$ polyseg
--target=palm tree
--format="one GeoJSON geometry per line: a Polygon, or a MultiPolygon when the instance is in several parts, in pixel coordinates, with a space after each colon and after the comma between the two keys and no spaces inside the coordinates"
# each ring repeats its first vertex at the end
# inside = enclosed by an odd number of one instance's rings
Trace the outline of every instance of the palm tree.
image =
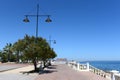
{"type": "Polygon", "coordinates": [[[7,57],[9,63],[11,61],[12,51],[12,44],[11,43],[7,43],[5,47],[4,49],[3,47],[4,51],[5,52],[6,52],[8,56],[7,57]]]}

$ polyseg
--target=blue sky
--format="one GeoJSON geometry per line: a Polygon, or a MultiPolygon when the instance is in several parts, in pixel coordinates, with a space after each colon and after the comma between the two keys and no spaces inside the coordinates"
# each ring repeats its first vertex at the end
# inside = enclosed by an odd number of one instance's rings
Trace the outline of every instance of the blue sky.
{"type": "Polygon", "coordinates": [[[50,34],[52,38],[52,39],[57,41],[57,44],[52,44],[52,46],[58,55],[58,57],[66,58],[70,59],[89,60],[120,60],[120,4],[119,6],[120,2],[119,0],[0,0],[0,47],[1,51],[2,49],[6,44],[7,43],[13,43],[19,39],[23,38],[26,34],[35,36],[36,20],[36,18],[29,17],[30,21],[30,23],[25,23],[21,21],[24,19],[24,15],[29,14],[36,14],[36,5],[39,1],[40,9],[39,14],[50,14],[53,22],[51,23],[46,23],[43,21],[47,18],[43,17],[39,17],[39,36],[40,36],[47,39],[48,41],[50,34]]]}

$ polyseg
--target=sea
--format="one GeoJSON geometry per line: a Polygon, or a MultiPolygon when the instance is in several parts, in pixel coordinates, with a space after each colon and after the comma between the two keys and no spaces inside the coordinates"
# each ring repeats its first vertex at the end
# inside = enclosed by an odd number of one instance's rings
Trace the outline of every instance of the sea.
{"type": "Polygon", "coordinates": [[[79,63],[84,63],[89,62],[89,64],[97,68],[102,70],[106,71],[110,72],[108,71],[115,70],[120,71],[120,61],[83,61],[79,63]]]}

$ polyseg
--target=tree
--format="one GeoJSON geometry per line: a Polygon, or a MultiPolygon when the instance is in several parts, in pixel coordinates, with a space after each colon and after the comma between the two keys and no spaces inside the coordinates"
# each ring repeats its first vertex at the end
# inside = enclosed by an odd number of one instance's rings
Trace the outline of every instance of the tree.
{"type": "Polygon", "coordinates": [[[7,43],[5,47],[2,49],[4,49],[4,53],[8,54],[7,55],[8,62],[11,61],[12,53],[12,44],[11,43],[7,43]]]}
{"type": "Polygon", "coordinates": [[[8,54],[4,52],[3,51],[1,58],[1,62],[3,62],[3,63],[8,61],[8,54]]]}
{"type": "Polygon", "coordinates": [[[22,53],[25,48],[25,43],[23,39],[19,39],[18,41],[13,44],[13,50],[16,54],[16,61],[19,62],[20,56],[21,58],[22,53]]]}
{"type": "Polygon", "coordinates": [[[41,59],[43,62],[44,68],[48,66],[48,65],[45,64],[49,61],[49,66],[51,64],[50,61],[52,59],[56,57],[57,56],[55,52],[54,52],[52,48],[48,47],[43,47],[43,49],[41,55],[41,59]]]}
{"type": "Polygon", "coordinates": [[[0,63],[2,60],[2,51],[0,49],[0,63]]]}
{"type": "Polygon", "coordinates": [[[23,56],[21,57],[25,59],[23,60],[31,61],[32,61],[32,62],[34,65],[34,70],[37,71],[37,65],[38,61],[42,61],[45,62],[51,58],[53,58],[53,56],[52,55],[55,54],[56,56],[55,52],[51,51],[51,49],[47,41],[41,37],[37,37],[37,38],[33,36],[29,36],[27,35],[23,38],[25,39],[21,39],[16,42],[13,44],[14,50],[14,51],[22,53],[21,55],[23,56]],[[53,54],[51,55],[52,52],[53,54]]]}

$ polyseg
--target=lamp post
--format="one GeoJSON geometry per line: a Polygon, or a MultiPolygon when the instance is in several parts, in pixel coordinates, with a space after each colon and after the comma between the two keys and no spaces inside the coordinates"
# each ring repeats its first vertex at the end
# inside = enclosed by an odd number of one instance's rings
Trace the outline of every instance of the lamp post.
{"type": "Polygon", "coordinates": [[[49,44],[51,48],[51,43],[52,41],[55,45],[56,44],[56,40],[52,40],[50,35],[49,37],[49,41],[48,39],[49,43],[49,44]]]}
{"type": "MultiPolygon", "coordinates": [[[[53,52],[53,49],[51,45],[51,42],[53,42],[53,44],[56,44],[56,40],[52,40],[51,37],[52,36],[49,36],[49,40],[48,40],[50,47],[52,50],[53,52]]],[[[49,59],[49,65],[51,65],[51,61],[53,60],[49,59]]]]}
{"type": "MultiPolygon", "coordinates": [[[[50,20],[50,15],[39,15],[39,4],[37,4],[37,13],[34,15],[25,15],[25,20],[24,18],[23,22],[27,22],[26,23],[31,21],[27,18],[30,17],[36,17],[36,36],[35,43],[39,42],[37,41],[38,37],[38,25],[39,17],[46,17],[48,18],[44,21],[47,22],[52,22],[51,18],[50,20]]],[[[36,62],[35,60],[34,63],[35,69],[36,71],[36,62]]],[[[35,59],[36,60],[37,56],[35,59]]]]}
{"type": "Polygon", "coordinates": [[[35,15],[25,15],[25,20],[24,18],[23,22],[29,22],[31,21],[27,18],[30,17],[36,17],[36,40],[38,37],[38,25],[39,17],[46,16],[48,18],[44,21],[47,22],[52,22],[51,18],[50,20],[50,15],[39,15],[39,4],[37,4],[37,14],[35,15]]]}

